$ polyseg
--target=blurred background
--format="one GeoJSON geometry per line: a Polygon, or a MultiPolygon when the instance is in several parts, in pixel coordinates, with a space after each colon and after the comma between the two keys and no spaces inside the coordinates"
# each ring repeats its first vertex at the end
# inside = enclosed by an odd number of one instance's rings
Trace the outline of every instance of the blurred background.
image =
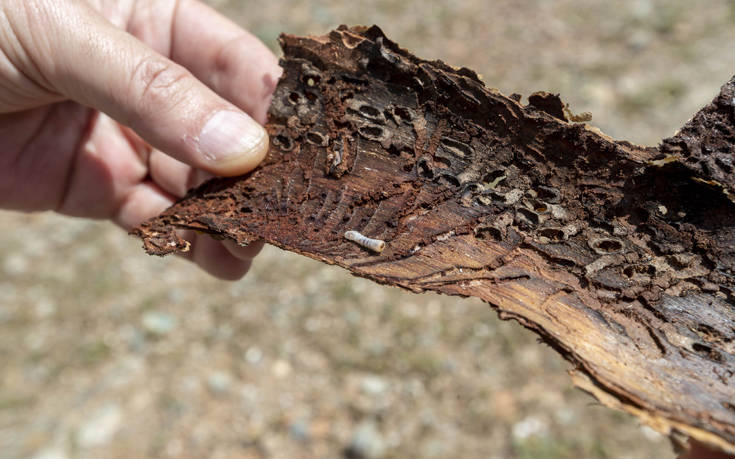
{"type": "MultiPolygon", "coordinates": [[[[108,223],[74,220],[49,214],[0,213],[0,458],[31,457],[38,459],[159,457],[274,458],[346,457],[351,458],[674,458],[668,441],[629,416],[609,410],[572,386],[565,372],[570,366],[516,323],[500,322],[486,303],[428,294],[416,295],[353,278],[344,271],[268,247],[248,277],[234,284],[214,280],[182,260],[148,258],[136,241],[108,223]]],[[[322,34],[340,24],[378,24],[393,39],[418,55],[477,70],[487,83],[505,93],[560,92],[575,112],[592,111],[594,124],[613,137],[651,145],[670,135],[717,93],[719,87],[735,73],[735,1],[643,0],[618,1],[486,0],[415,0],[359,2],[260,0],[210,0],[211,4],[256,34],[277,53],[278,33],[322,34]]]]}

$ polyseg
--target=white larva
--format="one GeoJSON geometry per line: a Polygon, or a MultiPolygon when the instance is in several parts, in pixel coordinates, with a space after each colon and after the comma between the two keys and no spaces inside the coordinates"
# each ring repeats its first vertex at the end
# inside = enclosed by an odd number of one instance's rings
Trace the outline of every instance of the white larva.
{"type": "Polygon", "coordinates": [[[351,230],[344,233],[345,240],[346,239],[356,243],[361,246],[377,253],[381,253],[385,247],[385,241],[371,238],[367,237],[360,233],[356,231],[351,230]]]}

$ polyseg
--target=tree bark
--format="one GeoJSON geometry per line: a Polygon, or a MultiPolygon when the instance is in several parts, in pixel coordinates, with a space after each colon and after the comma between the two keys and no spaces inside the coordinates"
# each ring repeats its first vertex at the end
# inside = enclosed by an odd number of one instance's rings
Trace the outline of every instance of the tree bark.
{"type": "Polygon", "coordinates": [[[573,381],[606,405],[627,411],[683,446],[688,437],[735,454],[735,176],[732,172],[735,137],[735,78],[726,84],[715,100],[699,112],[680,132],[653,149],[613,140],[578,120],[555,94],[535,93],[524,106],[517,95],[506,97],[485,86],[474,72],[416,58],[386,38],[378,28],[342,27],[323,37],[282,36],[284,75],[275,93],[267,127],[273,141],[268,158],[256,171],[244,177],[211,180],[159,216],[135,230],[150,254],[162,255],[189,247],[174,231],[179,228],[195,229],[245,244],[259,237],[279,247],[348,269],[355,275],[415,291],[479,297],[491,304],[503,319],[514,319],[535,332],[574,365],[573,381]],[[344,238],[347,230],[386,242],[381,253],[344,238]]]}

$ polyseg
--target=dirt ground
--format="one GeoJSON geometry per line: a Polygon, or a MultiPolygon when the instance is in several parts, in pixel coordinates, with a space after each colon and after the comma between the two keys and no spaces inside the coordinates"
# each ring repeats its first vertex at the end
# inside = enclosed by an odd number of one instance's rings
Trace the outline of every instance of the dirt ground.
{"type": "MultiPolygon", "coordinates": [[[[108,223],[68,219],[49,214],[28,215],[0,212],[0,435],[0,457],[41,459],[161,457],[388,458],[674,458],[669,442],[631,417],[605,408],[572,386],[565,372],[570,366],[516,323],[499,321],[486,303],[430,294],[416,295],[353,278],[341,270],[268,247],[248,277],[237,283],[215,281],[180,259],[147,258],[138,243],[108,223]]],[[[379,24],[389,36],[418,55],[476,69],[488,84],[507,94],[545,90],[561,93],[576,112],[592,111],[594,124],[612,136],[650,145],[673,133],[735,73],[735,1],[636,0],[624,1],[481,0],[340,2],[213,0],[209,2],[251,30],[276,51],[278,33],[323,33],[340,24],[379,24]]]]}

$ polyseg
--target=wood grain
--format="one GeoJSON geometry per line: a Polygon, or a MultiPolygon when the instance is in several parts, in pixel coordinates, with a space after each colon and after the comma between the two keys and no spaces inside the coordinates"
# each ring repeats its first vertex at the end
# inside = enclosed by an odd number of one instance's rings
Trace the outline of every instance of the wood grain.
{"type": "Polygon", "coordinates": [[[269,157],[256,171],[244,177],[211,180],[135,231],[151,254],[162,255],[189,248],[174,230],[193,229],[246,244],[259,237],[277,246],[350,270],[355,275],[413,290],[483,298],[505,319],[514,319],[537,333],[575,366],[573,381],[610,407],[626,410],[682,445],[688,437],[735,454],[735,308],[734,297],[735,179],[731,171],[735,138],[734,79],[675,136],[653,149],[613,140],[576,119],[556,94],[535,93],[524,106],[518,96],[506,97],[485,86],[473,71],[419,59],[386,38],[379,28],[342,27],[323,37],[282,36],[284,75],[275,93],[267,124],[272,141],[269,157]],[[387,242],[384,250],[378,254],[344,238],[344,232],[353,230],[387,242]]]}

